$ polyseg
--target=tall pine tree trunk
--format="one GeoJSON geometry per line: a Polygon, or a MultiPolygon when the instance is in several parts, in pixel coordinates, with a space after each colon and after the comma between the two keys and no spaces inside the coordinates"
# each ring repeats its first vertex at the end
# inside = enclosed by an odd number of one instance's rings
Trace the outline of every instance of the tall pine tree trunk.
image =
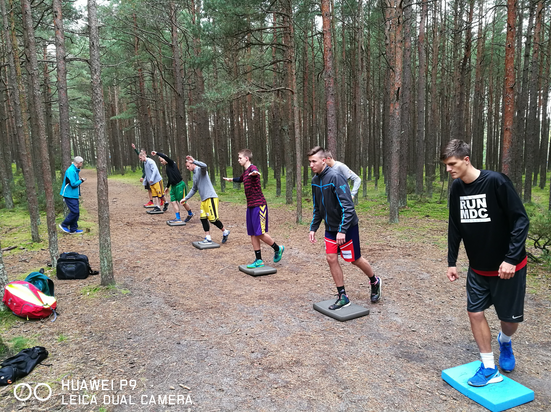
{"type": "Polygon", "coordinates": [[[331,4],[331,0],[322,0],[321,5],[322,21],[323,21],[324,73],[326,111],[327,124],[326,128],[327,144],[327,149],[332,152],[333,156],[337,156],[337,120],[335,102],[335,88],[334,84],[335,80],[333,65],[333,55],[332,38],[331,23],[332,17],[331,4]]]}
{"type": "Polygon", "coordinates": [[[503,106],[503,139],[502,162],[501,171],[508,176],[511,172],[512,155],[513,125],[515,106],[515,84],[516,80],[514,59],[515,55],[516,16],[517,8],[517,0],[507,0],[507,29],[505,51],[505,72],[504,83],[503,106]]]}
{"type": "Polygon", "coordinates": [[[58,243],[56,225],[56,220],[54,197],[50,164],[48,160],[49,156],[48,141],[46,130],[46,124],[44,114],[43,100],[40,85],[40,73],[37,58],[37,52],[31,6],[30,0],[21,0],[26,48],[28,63],[27,70],[30,76],[30,90],[32,94],[36,117],[34,120],[36,124],[41,155],[43,160],[41,163],[46,203],[47,224],[49,243],[49,249],[52,267],[56,267],[58,254],[58,243]]]}
{"type": "Polygon", "coordinates": [[[6,49],[8,59],[9,75],[7,84],[10,97],[13,107],[15,122],[15,132],[19,148],[20,165],[23,172],[27,200],[31,224],[31,234],[33,242],[40,242],[40,239],[38,226],[40,221],[37,194],[32,161],[29,150],[28,143],[28,134],[27,115],[26,110],[23,110],[21,103],[21,96],[17,78],[18,74],[14,50],[13,45],[15,40],[13,30],[10,29],[6,7],[5,0],[0,0],[0,7],[2,11],[3,18],[6,49]]]}
{"type": "Polygon", "coordinates": [[[99,247],[101,282],[104,287],[115,283],[112,258],[109,210],[107,171],[107,140],[105,130],[105,115],[101,74],[100,51],[100,41],[96,0],[88,0],[88,17],[89,33],[90,65],[92,93],[93,120],[95,139],[97,143],[97,191],[99,236],[99,247]]]}

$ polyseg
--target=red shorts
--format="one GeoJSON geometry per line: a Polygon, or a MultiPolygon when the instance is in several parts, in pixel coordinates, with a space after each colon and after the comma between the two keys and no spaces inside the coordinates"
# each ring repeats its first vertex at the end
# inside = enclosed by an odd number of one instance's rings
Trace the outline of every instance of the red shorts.
{"type": "Polygon", "coordinates": [[[348,262],[353,262],[361,257],[359,234],[358,226],[356,225],[349,228],[346,234],[345,242],[342,246],[337,246],[336,239],[337,232],[325,232],[325,242],[326,254],[337,254],[340,252],[342,259],[348,262]]]}

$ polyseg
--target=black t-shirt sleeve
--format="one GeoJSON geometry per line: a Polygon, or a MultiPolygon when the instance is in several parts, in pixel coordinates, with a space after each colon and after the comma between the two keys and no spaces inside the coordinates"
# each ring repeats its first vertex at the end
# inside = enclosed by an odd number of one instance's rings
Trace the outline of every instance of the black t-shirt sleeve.
{"type": "Polygon", "coordinates": [[[504,260],[506,262],[515,265],[521,262],[526,257],[525,244],[529,229],[529,220],[523,204],[512,183],[505,175],[505,180],[498,188],[497,193],[498,201],[507,212],[507,216],[511,233],[509,248],[504,260]]]}

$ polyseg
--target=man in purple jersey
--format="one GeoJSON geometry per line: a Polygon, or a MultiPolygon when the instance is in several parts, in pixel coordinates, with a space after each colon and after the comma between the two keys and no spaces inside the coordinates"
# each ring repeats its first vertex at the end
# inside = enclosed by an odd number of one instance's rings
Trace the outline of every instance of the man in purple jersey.
{"type": "Polygon", "coordinates": [[[255,254],[255,261],[246,267],[251,269],[263,267],[264,263],[261,256],[260,239],[274,250],[274,262],[280,262],[284,250],[284,246],[278,246],[268,233],[268,210],[267,203],[262,192],[260,178],[261,175],[256,166],[251,163],[252,153],[249,149],[244,149],[238,152],[238,162],[245,170],[241,176],[234,178],[224,177],[225,181],[243,182],[247,201],[247,212],[246,216],[247,228],[247,232],[251,237],[251,241],[255,254]]]}

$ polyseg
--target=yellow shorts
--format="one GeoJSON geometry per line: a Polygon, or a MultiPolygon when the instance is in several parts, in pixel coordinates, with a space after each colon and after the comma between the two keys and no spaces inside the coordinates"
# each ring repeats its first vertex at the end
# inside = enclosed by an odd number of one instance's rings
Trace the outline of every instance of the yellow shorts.
{"type": "Polygon", "coordinates": [[[209,198],[201,202],[200,208],[201,208],[200,214],[200,218],[203,219],[207,218],[210,221],[215,222],[219,217],[218,210],[219,198],[209,198]]]}
{"type": "Polygon", "coordinates": [[[150,185],[152,197],[162,197],[163,195],[163,188],[162,181],[157,182],[157,183],[150,185]]]}

